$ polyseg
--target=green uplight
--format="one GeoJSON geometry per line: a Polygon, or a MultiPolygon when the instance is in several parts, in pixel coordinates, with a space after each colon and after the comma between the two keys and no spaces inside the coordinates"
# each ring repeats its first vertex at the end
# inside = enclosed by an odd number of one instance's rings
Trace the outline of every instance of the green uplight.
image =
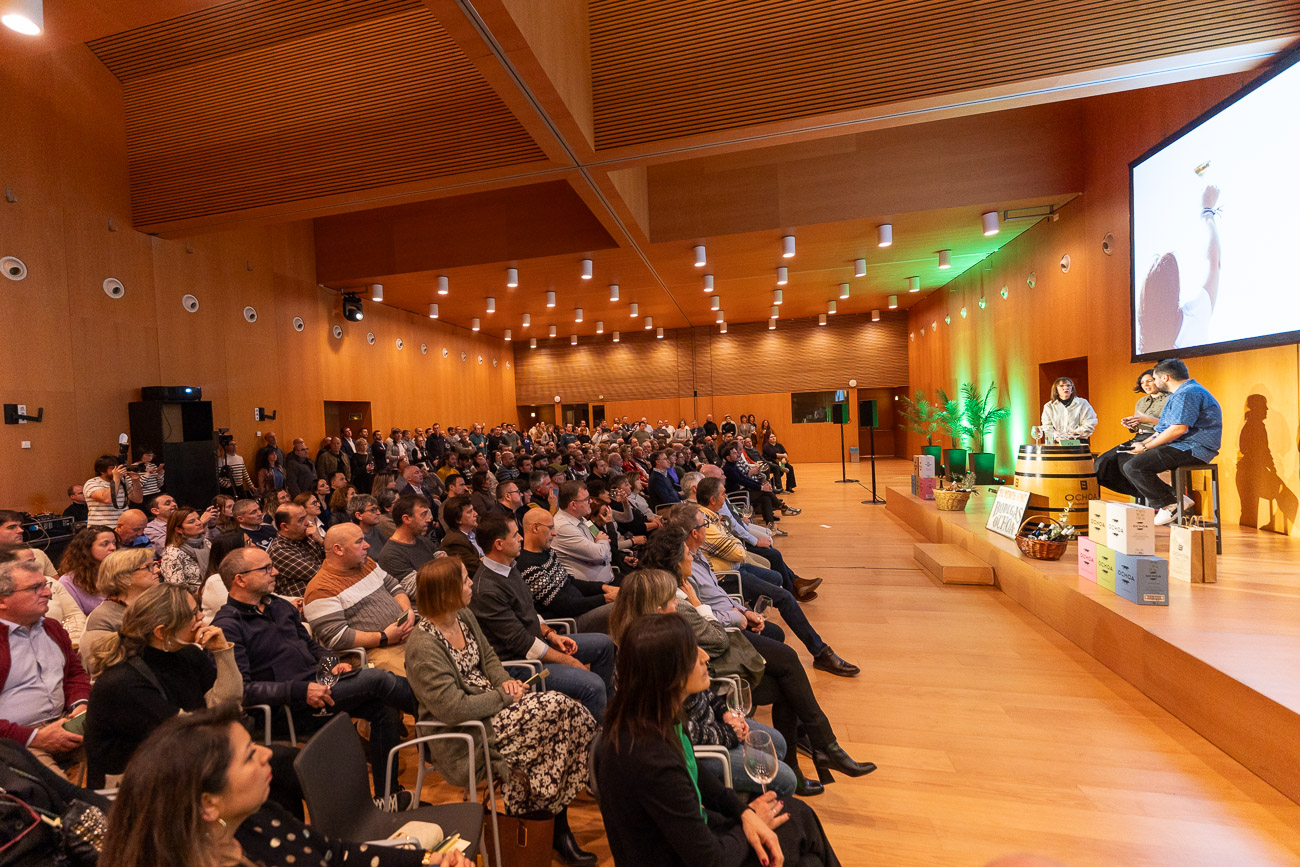
{"type": "Polygon", "coordinates": [[[967,318],[967,309],[964,305],[960,310],[960,314],[963,319],[967,318]]]}
{"type": "Polygon", "coordinates": [[[985,309],[987,305],[986,299],[982,295],[979,300],[978,305],[980,309],[985,309]]]}
{"type": "Polygon", "coordinates": [[[1000,293],[1002,298],[1007,299],[1009,295],[1009,290],[1008,286],[1004,285],[1001,289],[1000,293]]]}

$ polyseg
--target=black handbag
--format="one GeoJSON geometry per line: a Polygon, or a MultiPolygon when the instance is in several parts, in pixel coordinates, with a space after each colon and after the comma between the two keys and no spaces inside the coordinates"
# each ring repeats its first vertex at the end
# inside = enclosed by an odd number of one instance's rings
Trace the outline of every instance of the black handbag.
{"type": "Polygon", "coordinates": [[[6,741],[0,749],[0,823],[0,867],[26,867],[30,865],[68,865],[72,867],[91,867],[97,863],[107,825],[106,817],[100,806],[108,803],[93,793],[78,788],[50,771],[19,745],[6,741]]]}

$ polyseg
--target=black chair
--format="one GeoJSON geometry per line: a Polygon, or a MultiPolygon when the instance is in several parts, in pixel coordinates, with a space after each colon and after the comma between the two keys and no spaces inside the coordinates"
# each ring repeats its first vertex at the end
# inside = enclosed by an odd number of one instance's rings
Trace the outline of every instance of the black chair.
{"type": "Polygon", "coordinates": [[[1218,554],[1222,554],[1222,536],[1217,463],[1199,463],[1176,467],[1173,472],[1173,485],[1177,498],[1175,514],[1175,523],[1182,526],[1184,518],[1183,498],[1189,494],[1192,474],[1198,472],[1208,472],[1211,478],[1210,485],[1210,492],[1212,512],[1212,520],[1204,521],[1202,526],[1215,529],[1216,536],[1216,549],[1218,554]]]}
{"type": "Polygon", "coordinates": [[[473,844],[465,853],[472,861],[479,851],[484,821],[484,809],[481,803],[462,803],[424,806],[392,813],[381,810],[372,800],[365,753],[351,719],[347,714],[339,713],[313,736],[294,761],[294,767],[302,787],[312,826],[330,835],[352,842],[384,841],[410,820],[437,823],[447,836],[457,833],[473,844]]]}

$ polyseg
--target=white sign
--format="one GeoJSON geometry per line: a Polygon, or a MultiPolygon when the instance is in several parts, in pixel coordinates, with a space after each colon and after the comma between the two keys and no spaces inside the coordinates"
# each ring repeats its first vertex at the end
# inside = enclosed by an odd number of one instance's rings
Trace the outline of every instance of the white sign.
{"type": "Polygon", "coordinates": [[[1003,486],[998,491],[996,499],[986,525],[986,529],[1009,538],[1014,539],[1029,507],[1031,492],[1011,487],[1003,486]]]}

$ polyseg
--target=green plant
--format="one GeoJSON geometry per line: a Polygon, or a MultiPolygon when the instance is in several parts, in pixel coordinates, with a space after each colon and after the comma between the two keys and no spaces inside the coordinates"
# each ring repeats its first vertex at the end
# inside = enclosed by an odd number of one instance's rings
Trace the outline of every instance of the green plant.
{"type": "Polygon", "coordinates": [[[973,432],[966,422],[965,414],[959,402],[954,399],[950,399],[943,389],[938,389],[939,401],[935,416],[940,426],[950,437],[954,448],[961,448],[964,441],[967,437],[971,436],[973,432]]]}
{"type": "Polygon", "coordinates": [[[937,409],[926,397],[924,390],[917,388],[913,398],[901,397],[899,413],[903,418],[909,431],[925,437],[928,445],[933,445],[933,437],[940,427],[940,422],[937,415],[937,409]]]}
{"type": "Polygon", "coordinates": [[[995,398],[996,384],[992,382],[982,395],[973,383],[965,383],[961,388],[963,403],[963,412],[968,430],[976,445],[976,451],[983,451],[984,439],[991,434],[995,426],[1010,417],[1010,409],[1003,406],[994,406],[995,398]]]}

